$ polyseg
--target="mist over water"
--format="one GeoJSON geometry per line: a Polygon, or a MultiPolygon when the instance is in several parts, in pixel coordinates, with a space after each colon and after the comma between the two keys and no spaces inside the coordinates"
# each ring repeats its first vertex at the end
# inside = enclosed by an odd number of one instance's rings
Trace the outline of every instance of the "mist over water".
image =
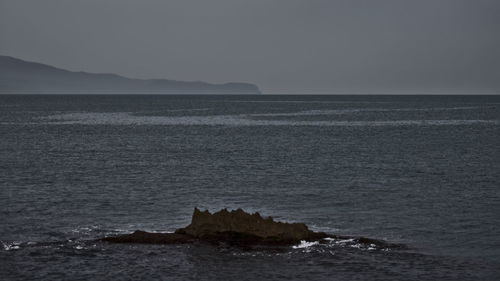
{"type": "Polygon", "coordinates": [[[231,279],[248,280],[276,278],[290,279],[337,280],[494,280],[500,278],[500,175],[500,96],[132,96],[27,96],[1,95],[0,100],[0,277],[25,280],[84,279],[162,279],[196,280],[231,279]],[[92,241],[103,236],[142,230],[163,232],[187,225],[194,207],[212,210],[241,208],[280,220],[304,222],[314,230],[346,235],[357,235],[407,245],[406,249],[392,249],[358,244],[348,240],[331,240],[324,244],[304,243],[289,248],[250,252],[239,249],[204,245],[112,245],[92,241]]]}

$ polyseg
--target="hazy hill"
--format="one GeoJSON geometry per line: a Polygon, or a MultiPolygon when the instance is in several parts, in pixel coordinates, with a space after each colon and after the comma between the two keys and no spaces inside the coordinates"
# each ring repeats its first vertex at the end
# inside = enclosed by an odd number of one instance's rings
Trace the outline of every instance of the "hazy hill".
{"type": "Polygon", "coordinates": [[[247,83],[236,83],[214,84],[196,81],[197,82],[190,82],[161,79],[133,79],[113,74],[99,74],[83,72],[74,72],[39,63],[25,61],[15,58],[7,56],[0,56],[0,92],[4,93],[13,92],[21,92],[25,91],[29,92],[58,93],[69,93],[73,92],[82,93],[102,92],[117,93],[135,92],[140,93],[195,94],[261,94],[256,85],[247,83]]]}

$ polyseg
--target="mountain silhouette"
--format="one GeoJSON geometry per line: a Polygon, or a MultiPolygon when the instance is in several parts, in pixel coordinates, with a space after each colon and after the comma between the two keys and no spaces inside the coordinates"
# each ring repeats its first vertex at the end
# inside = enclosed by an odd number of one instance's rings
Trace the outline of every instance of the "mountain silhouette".
{"type": "Polygon", "coordinates": [[[180,81],[164,79],[137,79],[129,78],[114,74],[100,74],[94,73],[69,71],[44,64],[26,61],[8,56],[0,56],[0,92],[4,93],[27,92],[54,93],[131,93],[186,94],[261,94],[260,90],[256,85],[248,83],[236,83],[214,84],[198,81],[180,81]]]}

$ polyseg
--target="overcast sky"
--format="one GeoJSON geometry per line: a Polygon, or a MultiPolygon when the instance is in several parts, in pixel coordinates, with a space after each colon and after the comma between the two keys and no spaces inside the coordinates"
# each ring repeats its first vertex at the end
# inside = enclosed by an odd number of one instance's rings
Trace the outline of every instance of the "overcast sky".
{"type": "Polygon", "coordinates": [[[215,82],[239,81],[256,83],[265,93],[377,93],[389,92],[412,93],[457,91],[462,92],[500,92],[500,0],[304,0],[300,1],[292,0],[97,0],[0,0],[0,54],[48,64],[72,70],[114,73],[136,78],[161,78],[215,82]]]}

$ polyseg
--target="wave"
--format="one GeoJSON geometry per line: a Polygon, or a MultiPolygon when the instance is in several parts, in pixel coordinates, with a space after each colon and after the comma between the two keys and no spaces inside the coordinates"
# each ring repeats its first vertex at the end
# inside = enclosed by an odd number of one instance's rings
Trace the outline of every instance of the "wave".
{"type": "Polygon", "coordinates": [[[211,108],[187,108],[185,109],[168,109],[163,111],[168,112],[182,112],[199,111],[207,111],[213,109],[211,108]]]}
{"type": "Polygon", "coordinates": [[[2,245],[4,250],[7,251],[16,250],[20,249],[22,243],[18,242],[11,242],[9,243],[1,242],[2,245]]]}
{"type": "MultiPolygon", "coordinates": [[[[377,250],[381,251],[404,250],[409,248],[403,244],[394,244],[379,240],[360,237],[351,237],[337,236],[339,237],[327,238],[317,241],[302,241],[298,244],[284,248],[282,248],[285,252],[289,250],[294,251],[296,250],[310,252],[321,252],[338,248],[351,248],[363,251],[368,251],[377,250]]],[[[99,237],[88,237],[83,236],[79,237],[75,237],[54,241],[36,241],[38,242],[28,241],[23,242],[15,241],[8,242],[4,241],[0,241],[4,251],[16,251],[29,249],[46,248],[55,248],[59,249],[64,248],[80,250],[89,249],[101,248],[107,245],[105,242],[99,241],[99,237]]],[[[267,247],[263,246],[254,248],[264,251],[276,249],[276,247],[267,247]]]]}
{"type": "Polygon", "coordinates": [[[379,104],[385,104],[392,103],[394,102],[372,101],[315,101],[293,100],[242,100],[225,100],[225,102],[238,103],[283,103],[304,104],[374,104],[372,103],[379,104]]]}
{"type": "Polygon", "coordinates": [[[152,125],[175,126],[325,126],[356,127],[379,126],[451,126],[480,124],[491,125],[500,125],[500,120],[468,119],[451,119],[429,120],[380,120],[358,121],[325,120],[317,121],[291,120],[263,120],[253,119],[247,114],[231,115],[187,116],[139,116],[129,112],[117,112],[113,113],[77,113],[57,114],[41,118],[42,124],[59,125],[67,125],[71,124],[88,125],[152,125]]]}
{"type": "Polygon", "coordinates": [[[301,240],[299,245],[292,246],[293,249],[295,249],[308,248],[315,245],[319,245],[319,243],[318,241],[310,242],[303,240],[301,240]]]}
{"type": "Polygon", "coordinates": [[[329,115],[338,115],[358,113],[365,112],[400,112],[423,111],[438,111],[461,110],[470,110],[482,108],[483,107],[471,106],[469,107],[447,107],[425,108],[361,108],[349,109],[327,110],[312,110],[295,112],[285,113],[267,113],[253,114],[249,114],[250,116],[263,117],[271,116],[275,117],[286,116],[306,116],[329,115]]]}

